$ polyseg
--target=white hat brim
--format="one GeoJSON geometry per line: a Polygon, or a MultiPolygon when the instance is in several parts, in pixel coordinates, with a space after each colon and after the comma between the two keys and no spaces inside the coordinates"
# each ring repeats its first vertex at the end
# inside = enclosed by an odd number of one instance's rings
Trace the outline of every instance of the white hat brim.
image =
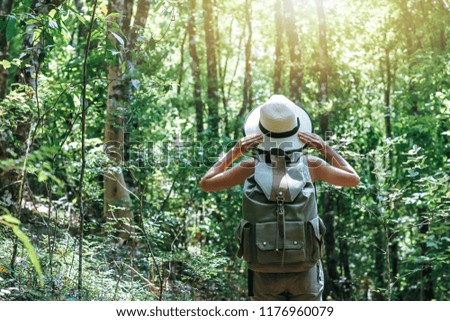
{"type": "MultiPolygon", "coordinates": [[[[305,144],[298,139],[297,133],[301,131],[312,133],[313,127],[311,119],[307,112],[302,108],[290,101],[286,99],[289,103],[286,104],[294,113],[299,120],[300,124],[298,131],[292,136],[281,138],[275,138],[265,135],[263,135],[263,142],[257,146],[258,149],[269,150],[272,148],[279,148],[286,151],[302,149],[305,144]]],[[[243,126],[245,136],[257,134],[263,134],[259,126],[260,116],[260,110],[263,105],[261,105],[253,109],[247,116],[243,126]]],[[[286,129],[288,132],[289,128],[286,129]]]]}

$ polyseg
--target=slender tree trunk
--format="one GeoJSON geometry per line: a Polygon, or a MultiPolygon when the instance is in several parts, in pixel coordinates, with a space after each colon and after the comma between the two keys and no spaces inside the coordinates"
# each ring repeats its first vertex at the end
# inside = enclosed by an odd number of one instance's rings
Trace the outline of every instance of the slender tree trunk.
{"type": "MultiPolygon", "coordinates": [[[[413,31],[408,33],[407,34],[407,45],[408,51],[407,51],[409,63],[408,64],[408,73],[411,73],[415,63],[413,55],[415,48],[412,47],[412,40],[409,40],[410,34],[414,34],[413,21],[406,1],[401,1],[401,7],[402,13],[405,18],[407,31],[413,31]]],[[[420,300],[431,300],[434,295],[432,277],[432,267],[428,264],[424,264],[420,277],[420,300]]],[[[422,238],[425,239],[425,235],[428,233],[429,227],[429,221],[425,214],[423,209],[419,208],[417,210],[417,215],[418,219],[421,223],[418,233],[422,234],[422,238]]],[[[410,83],[408,90],[413,101],[411,102],[413,115],[417,116],[419,113],[418,104],[414,86],[410,83]]],[[[427,256],[428,249],[426,243],[426,242],[421,242],[422,256],[427,256]]],[[[448,9],[444,0],[443,3],[444,9],[448,9]]],[[[441,50],[442,48],[442,39],[441,41],[441,50]]]]}
{"type": "MultiPolygon", "coordinates": [[[[234,139],[237,140],[240,134],[244,118],[244,115],[252,109],[253,102],[252,79],[252,67],[251,63],[252,49],[252,36],[253,32],[251,18],[252,20],[252,0],[246,0],[244,9],[245,15],[246,32],[247,38],[245,44],[245,68],[243,90],[243,102],[241,107],[236,118],[236,122],[234,130],[234,139]]],[[[239,47],[240,49],[242,40],[245,36],[245,33],[239,42],[239,47]]],[[[236,67],[235,72],[236,74],[236,67]]]]}
{"type": "Polygon", "coordinates": [[[97,5],[97,0],[95,0],[87,38],[83,63],[83,87],[82,94],[81,117],[81,166],[80,170],[78,195],[79,199],[79,232],[78,255],[78,299],[81,300],[83,296],[83,255],[84,233],[84,219],[85,215],[84,204],[84,178],[86,163],[85,151],[86,147],[85,140],[86,142],[86,127],[87,105],[86,101],[87,91],[87,63],[91,42],[92,29],[94,24],[97,5]]]}
{"type": "Polygon", "coordinates": [[[385,115],[385,121],[386,135],[387,139],[392,137],[391,114],[391,107],[390,103],[391,99],[391,93],[392,75],[391,71],[390,50],[387,43],[386,45],[385,50],[386,75],[386,79],[384,95],[384,102],[386,110],[385,115]]]}
{"type": "MultiPolygon", "coordinates": [[[[432,277],[432,267],[431,263],[424,263],[420,275],[421,279],[420,286],[420,301],[431,301],[434,297],[434,293],[432,277]]],[[[421,225],[420,223],[419,233],[425,236],[428,233],[429,229],[430,222],[428,218],[426,218],[425,209],[419,208],[419,216],[422,220],[421,225]]],[[[428,247],[425,241],[421,243],[422,256],[427,258],[428,252],[428,247]]],[[[422,238],[425,239],[425,237],[422,238]]]]}
{"type": "MultiPolygon", "coordinates": [[[[130,194],[125,182],[124,175],[122,170],[123,162],[124,138],[124,122],[125,112],[128,107],[127,82],[123,80],[120,70],[121,66],[120,60],[117,59],[108,66],[107,74],[108,84],[107,108],[106,113],[104,135],[104,141],[105,151],[110,163],[104,175],[104,214],[106,219],[118,230],[118,234],[121,241],[129,239],[132,231],[133,214],[130,208],[131,204],[130,194]]],[[[131,14],[130,5],[126,6],[124,0],[109,0],[108,12],[117,12],[122,13],[117,22],[124,34],[128,34],[130,17],[131,14]]],[[[107,35],[109,41],[119,47],[119,42],[111,32],[111,21],[107,27],[108,34],[107,35]]]]}
{"type": "MultiPolygon", "coordinates": [[[[5,26],[4,28],[0,30],[0,61],[4,60],[8,60],[9,54],[9,42],[7,41],[6,28],[5,26]]],[[[0,64],[0,101],[6,97],[8,84],[8,70],[4,68],[0,64]]],[[[13,0],[5,0],[0,3],[0,21],[7,21],[7,17],[11,12],[13,4],[13,0]]],[[[9,157],[11,157],[7,151],[13,146],[7,141],[7,137],[0,134],[0,161],[9,157]]],[[[0,173],[0,199],[3,194],[3,188],[11,184],[13,177],[9,178],[5,177],[5,173],[0,173]]]]}
{"type": "MultiPolygon", "coordinates": [[[[374,276],[376,280],[376,285],[381,288],[385,286],[385,272],[384,274],[385,268],[385,258],[384,251],[385,245],[386,235],[384,235],[384,231],[383,227],[378,219],[378,221],[373,223],[376,230],[374,238],[375,248],[374,246],[375,253],[375,257],[374,276]]],[[[385,298],[384,294],[380,293],[374,295],[374,300],[384,300],[385,298]]],[[[382,211],[376,211],[378,217],[384,215],[382,211]]],[[[379,195],[377,188],[376,195],[379,195]]],[[[375,178],[375,185],[377,183],[375,178]]]]}
{"type": "Polygon", "coordinates": [[[328,98],[328,58],[327,37],[327,33],[326,18],[323,5],[323,0],[316,0],[316,4],[317,8],[319,24],[319,68],[320,72],[319,85],[319,102],[322,104],[326,103],[328,98]]]}
{"type": "MultiPolygon", "coordinates": [[[[219,85],[221,94],[223,110],[224,110],[223,120],[224,124],[224,135],[228,137],[230,136],[230,132],[228,112],[228,97],[225,91],[225,80],[227,72],[229,59],[229,50],[226,50],[225,61],[222,68],[221,58],[220,38],[219,25],[218,18],[216,15],[214,18],[216,34],[215,40],[216,40],[217,55],[218,59],[219,77],[219,85]]],[[[232,38],[233,26],[233,19],[230,19],[229,33],[228,35],[230,40],[232,38]]]]}
{"type": "MultiPolygon", "coordinates": [[[[331,194],[326,190],[321,193],[320,202],[322,210],[324,224],[325,224],[327,231],[324,237],[325,245],[325,281],[324,297],[331,296],[333,299],[342,300],[342,291],[339,283],[340,277],[337,269],[338,261],[338,257],[336,252],[335,227],[335,222],[334,217],[335,213],[331,194]]],[[[323,136],[329,132],[329,113],[323,113],[320,118],[320,131],[323,136]]]]}
{"type": "Polygon", "coordinates": [[[330,195],[328,193],[324,193],[320,201],[323,216],[322,217],[327,230],[327,232],[324,237],[325,245],[325,254],[326,264],[324,269],[325,271],[325,281],[324,298],[329,296],[340,301],[342,297],[341,289],[339,283],[340,276],[337,269],[338,263],[338,257],[336,251],[335,226],[334,217],[335,213],[330,195]]]}
{"type": "Polygon", "coordinates": [[[218,112],[219,98],[219,93],[217,65],[217,59],[216,55],[217,49],[214,28],[213,5],[211,0],[203,0],[202,4],[203,6],[204,24],[206,49],[207,67],[207,89],[208,121],[209,128],[212,137],[219,137],[219,116],[218,112]]]}
{"type": "MultiPolygon", "coordinates": [[[[443,19],[445,21],[441,23],[440,32],[440,39],[439,39],[441,51],[445,52],[446,50],[447,44],[445,31],[447,26],[445,22],[447,20],[443,19]]],[[[441,9],[437,12],[439,12],[439,17],[447,15],[449,15],[449,6],[446,1],[447,0],[442,0],[442,4],[438,7],[441,9]]]]}
{"type": "Polygon", "coordinates": [[[177,92],[177,96],[180,96],[181,94],[181,90],[183,82],[184,76],[184,60],[185,56],[184,53],[185,49],[185,45],[188,33],[187,28],[186,29],[183,36],[180,48],[180,63],[178,75],[178,81],[177,92]]]}
{"type": "Polygon", "coordinates": [[[243,110],[251,111],[252,107],[252,101],[253,97],[252,86],[252,67],[251,63],[252,47],[252,0],[245,0],[245,19],[247,27],[247,38],[245,46],[245,69],[243,95],[243,110]]]}
{"type": "MultiPolygon", "coordinates": [[[[14,208],[14,204],[18,197],[18,185],[15,181],[17,180],[17,175],[16,171],[10,170],[0,170],[0,203],[5,205],[8,210],[13,213],[18,210],[14,208]]],[[[0,133],[0,160],[9,159],[17,150],[16,144],[9,142],[7,131],[0,133]],[[14,153],[9,152],[14,149],[14,153]]],[[[0,30],[0,61],[4,60],[8,60],[8,56],[9,44],[7,40],[6,27],[0,30]]],[[[6,98],[8,82],[8,71],[1,66],[0,67],[0,101],[6,98]]],[[[7,21],[7,15],[11,13],[13,2],[12,0],[6,0],[0,3],[0,22],[7,21]]],[[[14,269],[17,252],[17,239],[15,239],[12,252],[11,263],[11,268],[14,269]]],[[[27,134],[26,136],[20,138],[21,146],[25,142],[27,134]]]]}
{"type": "MultiPolygon", "coordinates": [[[[336,252],[336,243],[334,229],[335,224],[334,219],[333,201],[331,195],[328,191],[322,192],[320,201],[323,209],[323,217],[327,230],[325,237],[326,266],[325,266],[327,282],[325,284],[325,289],[324,296],[330,295],[334,298],[341,299],[343,294],[339,285],[339,274],[337,270],[337,264],[338,260],[336,252]]],[[[316,0],[316,4],[319,23],[319,67],[319,101],[320,105],[326,104],[328,97],[328,58],[327,49],[326,26],[326,19],[322,0],[316,0]]],[[[322,136],[326,138],[329,131],[329,112],[323,112],[320,117],[320,131],[322,136]]]]}
{"type": "MultiPolygon", "coordinates": [[[[139,34],[145,29],[152,0],[138,0],[134,21],[131,27],[133,12],[133,1],[121,0],[110,0],[108,6],[108,12],[117,12],[121,14],[117,22],[123,34],[128,38],[123,40],[126,47],[125,61],[121,62],[118,58],[108,66],[108,93],[104,140],[105,151],[110,161],[110,166],[104,176],[104,214],[107,221],[112,223],[117,230],[121,242],[130,238],[133,231],[133,213],[131,209],[130,193],[123,172],[124,152],[128,147],[125,138],[125,119],[132,93],[129,79],[121,73],[121,63],[125,64],[127,73],[135,63],[132,53],[136,52],[139,34]]],[[[108,35],[108,40],[116,46],[120,47],[120,42],[112,33],[111,23],[107,25],[108,35]]]]}
{"type": "MultiPolygon", "coordinates": [[[[82,23],[78,23],[77,30],[77,37],[73,37],[72,42],[76,40],[77,41],[76,45],[72,45],[78,49],[78,55],[81,56],[84,54],[83,50],[83,46],[81,45],[85,40],[87,36],[87,25],[82,23]]],[[[88,1],[82,0],[75,0],[75,6],[79,14],[85,15],[86,13],[86,2],[88,1]]]]}
{"type": "MultiPolygon", "coordinates": [[[[12,148],[15,152],[15,157],[20,157],[24,156],[25,161],[21,171],[18,175],[13,171],[8,171],[0,175],[0,180],[6,180],[7,193],[12,192],[12,199],[17,200],[17,205],[15,211],[18,218],[21,219],[22,207],[22,202],[25,195],[24,188],[27,178],[26,161],[31,150],[34,137],[30,137],[34,135],[31,131],[33,120],[20,122],[14,130],[15,141],[12,148]]],[[[31,88],[35,99],[35,105],[37,112],[37,122],[41,121],[41,113],[37,87],[37,78],[40,66],[45,56],[44,48],[45,44],[43,34],[33,42],[33,29],[37,28],[43,22],[39,21],[26,26],[27,28],[22,46],[23,52],[27,53],[22,59],[25,66],[22,70],[19,69],[15,76],[15,82],[21,82],[31,88]]],[[[51,9],[59,6],[62,0],[33,0],[30,7],[30,16],[36,16],[48,14],[51,9]]],[[[11,269],[14,269],[18,246],[17,237],[13,245],[13,251],[10,263],[11,269]]]]}
{"type": "Polygon", "coordinates": [[[200,63],[197,51],[197,38],[196,33],[195,18],[196,0],[189,0],[190,12],[190,18],[188,24],[189,46],[189,51],[191,58],[191,66],[193,77],[194,84],[193,89],[193,96],[195,109],[196,121],[196,125],[197,137],[203,133],[203,122],[204,124],[203,115],[203,104],[202,97],[201,82],[200,63]]]}
{"type": "Polygon", "coordinates": [[[412,55],[414,50],[412,36],[414,35],[415,31],[414,25],[412,20],[411,13],[408,7],[408,2],[406,1],[400,1],[400,5],[403,15],[404,27],[405,31],[404,33],[406,37],[406,44],[408,55],[410,58],[412,55]]]}
{"type": "Polygon", "coordinates": [[[284,0],[284,27],[287,37],[290,59],[290,78],[289,82],[290,94],[291,98],[297,105],[301,106],[301,102],[302,88],[303,77],[301,49],[299,37],[296,26],[295,11],[292,0],[284,0]]]}
{"type": "MultiPolygon", "coordinates": [[[[43,22],[39,21],[27,26],[27,31],[24,36],[23,47],[23,52],[27,54],[21,59],[28,62],[23,70],[18,70],[15,81],[25,84],[35,89],[37,85],[36,73],[38,73],[40,62],[45,58],[45,42],[44,37],[40,37],[39,42],[33,42],[33,31],[43,22]]],[[[59,6],[64,0],[32,0],[30,13],[34,15],[44,15],[49,13],[51,9],[59,6]]]]}
{"type": "Polygon", "coordinates": [[[274,94],[282,94],[282,81],[281,77],[283,64],[283,57],[282,53],[283,39],[283,21],[282,4],[282,0],[276,0],[275,5],[275,36],[276,40],[275,49],[275,54],[274,77],[274,94]]]}
{"type": "MultiPolygon", "coordinates": [[[[148,17],[149,12],[151,4],[151,0],[138,0],[136,12],[134,16],[134,22],[132,28],[130,29],[129,42],[128,40],[130,52],[132,51],[137,41],[139,35],[144,29],[147,23],[148,17]]],[[[132,10],[132,1],[127,0],[130,4],[131,8],[127,10],[132,10]]]]}
{"type": "MultiPolygon", "coordinates": [[[[4,60],[8,60],[9,42],[7,41],[6,26],[0,30],[0,61],[4,60]]],[[[8,82],[8,71],[2,66],[0,66],[0,99],[4,99],[6,97],[8,82]]],[[[3,0],[0,4],[0,21],[7,21],[7,17],[11,12],[13,4],[13,0],[3,0]]]]}
{"type": "MultiPolygon", "coordinates": [[[[397,240],[393,240],[391,243],[390,248],[392,267],[392,269],[393,283],[396,284],[398,279],[398,275],[399,271],[398,272],[399,260],[398,252],[399,248],[399,243],[397,240]]],[[[399,298],[398,298],[396,299],[401,299],[399,298]]]]}
{"type": "MultiPolygon", "coordinates": [[[[126,64],[126,72],[130,75],[134,68],[138,63],[139,59],[139,43],[142,42],[138,37],[142,35],[146,25],[149,11],[151,4],[151,0],[137,0],[137,8],[134,14],[134,20],[133,25],[126,25],[122,30],[127,39],[126,40],[126,51],[124,57],[126,64]]],[[[127,120],[128,127],[124,134],[124,150],[125,162],[129,162],[130,148],[130,141],[131,133],[139,129],[139,119],[134,116],[131,120],[127,120]]],[[[125,101],[129,104],[132,100],[133,89],[131,77],[127,75],[121,79],[124,83],[125,93],[125,101]]],[[[125,18],[126,14],[132,16],[133,12],[133,0],[125,0],[126,4],[123,23],[126,24],[130,24],[132,19],[130,18],[125,18]]],[[[124,177],[126,183],[133,184],[133,179],[131,173],[128,171],[124,177]]]]}

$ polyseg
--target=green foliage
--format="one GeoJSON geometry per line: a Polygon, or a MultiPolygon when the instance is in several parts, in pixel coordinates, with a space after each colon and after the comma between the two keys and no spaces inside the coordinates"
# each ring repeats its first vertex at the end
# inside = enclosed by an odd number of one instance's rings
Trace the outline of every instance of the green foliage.
{"type": "Polygon", "coordinates": [[[12,230],[14,234],[22,243],[25,247],[28,253],[29,258],[33,265],[39,277],[40,282],[39,282],[42,287],[44,285],[43,276],[42,270],[35,250],[28,238],[19,228],[20,221],[16,218],[10,215],[11,214],[8,214],[0,216],[0,224],[8,227],[12,230]]]}

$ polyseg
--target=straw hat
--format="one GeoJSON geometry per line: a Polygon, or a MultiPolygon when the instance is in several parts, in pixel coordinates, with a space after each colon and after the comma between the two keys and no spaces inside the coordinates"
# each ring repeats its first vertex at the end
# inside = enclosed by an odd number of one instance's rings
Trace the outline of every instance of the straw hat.
{"type": "Polygon", "coordinates": [[[278,148],[287,151],[301,150],[304,145],[297,137],[298,131],[312,132],[313,128],[311,119],[306,111],[282,95],[273,95],[266,103],[253,109],[248,115],[244,123],[244,136],[255,134],[263,134],[263,142],[256,148],[268,151],[273,148],[278,148]]]}

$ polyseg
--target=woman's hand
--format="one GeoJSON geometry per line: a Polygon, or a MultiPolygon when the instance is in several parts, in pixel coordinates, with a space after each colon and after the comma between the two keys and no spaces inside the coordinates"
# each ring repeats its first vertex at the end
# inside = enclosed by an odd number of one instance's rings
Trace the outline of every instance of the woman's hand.
{"type": "Polygon", "coordinates": [[[243,155],[252,149],[257,147],[258,145],[262,143],[263,139],[262,135],[260,134],[253,134],[255,135],[251,135],[244,137],[237,142],[234,148],[237,149],[238,152],[243,155]]]}
{"type": "Polygon", "coordinates": [[[244,183],[245,179],[253,173],[254,160],[252,159],[245,160],[239,164],[227,170],[228,167],[237,159],[260,144],[263,140],[262,135],[253,135],[247,136],[241,139],[219,160],[210,168],[200,182],[200,187],[203,191],[208,192],[223,190],[227,189],[236,185],[244,183]]]}
{"type": "Polygon", "coordinates": [[[304,132],[300,131],[297,136],[300,141],[304,143],[308,146],[322,153],[324,152],[327,145],[325,141],[318,135],[313,133],[304,132]]]}

